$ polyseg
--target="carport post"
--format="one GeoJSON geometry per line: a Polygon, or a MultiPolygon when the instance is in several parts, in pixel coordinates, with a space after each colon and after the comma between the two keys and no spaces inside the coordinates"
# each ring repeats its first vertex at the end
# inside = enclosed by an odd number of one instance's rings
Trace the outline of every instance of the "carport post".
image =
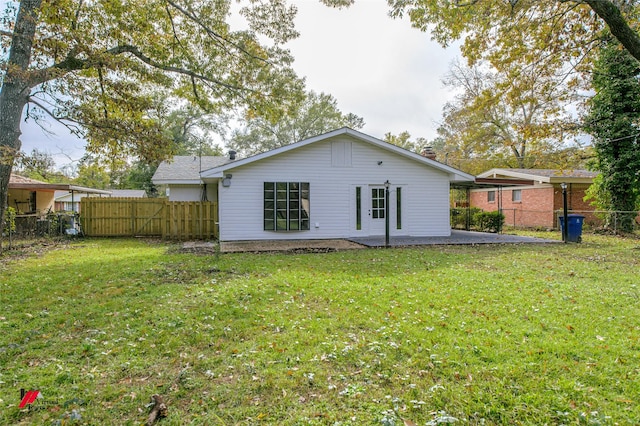
{"type": "Polygon", "coordinates": [[[389,247],[390,243],[389,240],[390,229],[389,218],[389,210],[390,212],[389,203],[390,199],[389,195],[389,191],[390,183],[388,179],[384,184],[385,188],[385,247],[389,247]]]}
{"type": "Polygon", "coordinates": [[[567,193],[566,191],[567,187],[566,183],[562,182],[561,184],[563,199],[563,217],[562,236],[563,242],[566,243],[568,242],[568,212],[567,193]]]}

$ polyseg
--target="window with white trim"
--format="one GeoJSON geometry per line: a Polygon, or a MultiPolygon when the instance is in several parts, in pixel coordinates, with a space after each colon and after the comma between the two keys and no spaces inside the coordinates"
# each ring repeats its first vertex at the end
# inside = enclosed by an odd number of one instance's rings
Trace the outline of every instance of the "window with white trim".
{"type": "Polygon", "coordinates": [[[512,190],[512,202],[520,202],[522,201],[522,197],[521,190],[512,190]]]}

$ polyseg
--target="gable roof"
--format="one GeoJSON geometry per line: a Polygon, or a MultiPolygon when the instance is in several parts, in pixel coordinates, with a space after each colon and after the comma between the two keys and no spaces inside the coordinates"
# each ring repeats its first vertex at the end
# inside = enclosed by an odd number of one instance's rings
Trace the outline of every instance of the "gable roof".
{"type": "Polygon", "coordinates": [[[399,155],[429,166],[446,173],[450,175],[450,181],[454,182],[459,181],[473,181],[475,177],[452,167],[397,146],[373,137],[349,128],[344,127],[333,131],[284,146],[249,157],[219,165],[204,171],[200,174],[204,178],[222,178],[226,170],[242,166],[256,162],[319,142],[333,138],[337,136],[346,135],[363,142],[365,142],[382,149],[399,155]]]}
{"type": "Polygon", "coordinates": [[[231,161],[227,156],[204,156],[200,157],[191,155],[189,156],[174,156],[170,161],[164,160],[158,167],[152,178],[153,184],[201,184],[200,175],[201,171],[213,168],[227,163],[231,161]]]}
{"type": "Polygon", "coordinates": [[[568,169],[564,170],[548,169],[508,169],[494,168],[477,176],[480,178],[501,177],[524,179],[529,179],[541,183],[585,183],[590,184],[599,173],[581,169],[568,169]]]}

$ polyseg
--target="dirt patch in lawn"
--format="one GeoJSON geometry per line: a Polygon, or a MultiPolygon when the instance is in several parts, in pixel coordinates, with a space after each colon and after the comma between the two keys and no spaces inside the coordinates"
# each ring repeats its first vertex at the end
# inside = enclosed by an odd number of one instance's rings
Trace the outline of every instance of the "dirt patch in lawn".
{"type": "Polygon", "coordinates": [[[331,252],[341,250],[349,250],[366,248],[363,245],[346,240],[336,239],[330,240],[296,240],[286,241],[276,240],[256,241],[226,242],[220,242],[220,251],[224,253],[243,252],[281,252],[304,253],[316,253],[331,252]]]}

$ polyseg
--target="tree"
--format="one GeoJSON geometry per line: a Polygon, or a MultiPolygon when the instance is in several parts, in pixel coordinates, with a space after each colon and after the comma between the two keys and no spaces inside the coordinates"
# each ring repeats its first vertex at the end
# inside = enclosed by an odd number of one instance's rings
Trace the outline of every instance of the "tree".
{"type": "Polygon", "coordinates": [[[153,165],[139,161],[128,168],[122,179],[121,185],[121,189],[144,189],[148,197],[156,197],[158,194],[158,190],[155,184],[151,180],[157,168],[157,165],[153,165]]]}
{"type": "Polygon", "coordinates": [[[87,154],[80,160],[77,171],[77,175],[74,181],[75,184],[86,187],[98,189],[106,189],[110,187],[110,176],[106,168],[95,161],[91,155],[87,154]]]}
{"type": "Polygon", "coordinates": [[[542,57],[553,55],[569,62],[579,62],[589,55],[594,42],[600,38],[606,24],[611,32],[636,59],[640,61],[640,37],[630,24],[635,24],[638,11],[637,0],[556,0],[542,1],[520,0],[457,0],[447,1],[425,0],[389,0],[392,16],[398,17],[407,14],[414,26],[424,31],[430,30],[434,39],[446,46],[464,37],[463,53],[472,63],[483,58],[489,60],[494,66],[520,59],[532,64],[542,57]]]}
{"type": "Polygon", "coordinates": [[[170,134],[170,138],[174,146],[173,152],[177,155],[222,155],[222,148],[218,145],[212,143],[216,134],[221,136],[224,132],[222,123],[229,118],[217,115],[209,114],[199,108],[189,105],[187,105],[179,109],[170,112],[167,116],[162,119],[163,126],[170,134]]]}
{"type": "Polygon", "coordinates": [[[364,125],[363,119],[353,114],[344,114],[338,109],[336,100],[330,95],[322,93],[318,94],[311,91],[299,102],[291,106],[290,110],[277,122],[272,122],[263,118],[248,119],[244,128],[234,132],[228,145],[243,155],[250,155],[263,152],[283,146],[342,127],[346,126],[356,130],[361,129],[364,125]]]}
{"type": "Polygon", "coordinates": [[[612,43],[600,51],[600,55],[595,64],[592,83],[596,93],[590,101],[588,114],[585,118],[585,127],[595,140],[594,148],[596,155],[595,168],[602,173],[590,195],[595,197],[599,207],[624,213],[616,214],[616,227],[624,231],[632,231],[640,194],[640,120],[640,64],[616,43],[612,43]]]}
{"type": "Polygon", "coordinates": [[[397,135],[394,135],[390,133],[385,134],[384,141],[400,147],[413,152],[420,153],[426,146],[430,146],[429,142],[424,138],[420,137],[413,141],[411,140],[411,136],[409,132],[405,131],[397,135]]]}
{"type": "Polygon", "coordinates": [[[30,178],[38,180],[48,181],[58,176],[54,170],[55,162],[52,156],[46,152],[35,149],[33,149],[31,153],[32,154],[20,153],[16,159],[16,170],[21,174],[30,178]]]}
{"type": "Polygon", "coordinates": [[[291,69],[292,57],[279,46],[298,35],[292,25],[296,9],[282,0],[249,1],[240,11],[246,22],[246,29],[233,31],[227,21],[231,15],[231,0],[145,0],[114,2],[24,0],[18,3],[9,3],[0,30],[4,60],[0,69],[0,203],[0,218],[4,215],[9,175],[20,146],[20,124],[26,104],[26,117],[37,119],[47,114],[63,122],[88,140],[89,148],[98,151],[105,148],[123,155],[135,154],[144,159],[162,158],[170,154],[171,145],[158,121],[146,113],[157,91],[165,91],[174,99],[185,99],[212,113],[224,110],[239,110],[247,116],[276,120],[291,101],[299,98],[304,84],[291,69]]]}
{"type": "MultiPolygon", "coordinates": [[[[447,103],[443,110],[443,120],[438,131],[452,163],[471,173],[478,173],[477,167],[494,167],[539,168],[548,167],[549,154],[558,153],[568,148],[571,136],[578,130],[577,119],[571,116],[567,108],[573,100],[573,87],[577,86],[577,76],[569,77],[560,64],[550,64],[543,59],[539,63],[528,66],[517,62],[499,70],[478,64],[470,67],[454,62],[443,83],[457,93],[453,101],[447,103]],[[475,169],[471,171],[471,161],[475,162],[475,169]]],[[[561,169],[566,164],[557,164],[561,169]]]]}

